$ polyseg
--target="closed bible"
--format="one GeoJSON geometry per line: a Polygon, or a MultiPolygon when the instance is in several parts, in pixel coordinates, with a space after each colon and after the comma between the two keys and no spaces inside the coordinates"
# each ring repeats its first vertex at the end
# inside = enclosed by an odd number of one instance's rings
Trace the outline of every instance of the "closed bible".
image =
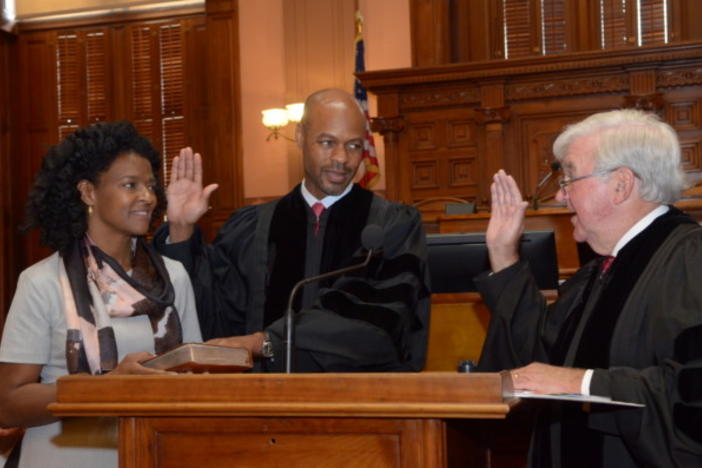
{"type": "Polygon", "coordinates": [[[144,367],[176,372],[205,373],[233,373],[249,370],[253,367],[251,354],[246,348],[236,348],[198,343],[186,343],[141,363],[144,367]]]}

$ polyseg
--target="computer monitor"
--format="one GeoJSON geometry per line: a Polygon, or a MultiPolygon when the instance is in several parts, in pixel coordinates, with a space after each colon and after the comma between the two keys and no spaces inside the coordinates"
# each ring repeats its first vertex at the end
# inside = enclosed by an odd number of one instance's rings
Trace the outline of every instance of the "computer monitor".
{"type": "MultiPolygon", "coordinates": [[[[473,279],[478,274],[490,269],[488,254],[484,233],[442,233],[442,234],[427,234],[428,262],[431,279],[432,292],[437,293],[471,292],[476,290],[473,279]]],[[[525,231],[520,242],[520,257],[527,261],[540,289],[558,289],[558,269],[554,231],[525,231]]]]}

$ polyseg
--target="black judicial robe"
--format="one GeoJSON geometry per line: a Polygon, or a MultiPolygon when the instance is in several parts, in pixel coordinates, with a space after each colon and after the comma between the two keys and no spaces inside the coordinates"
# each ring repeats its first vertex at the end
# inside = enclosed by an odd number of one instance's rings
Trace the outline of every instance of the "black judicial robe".
{"type": "Polygon", "coordinates": [[[482,274],[475,282],[492,314],[479,370],[490,371],[519,367],[534,361],[584,368],[595,368],[590,393],[620,400],[644,403],[646,408],[636,409],[602,405],[583,406],[571,403],[547,405],[540,415],[532,441],[530,465],[537,467],[702,467],[702,227],[674,207],[625,245],[606,276],[599,275],[600,258],[586,265],[561,287],[558,301],[548,305],[539,291],[526,263],[520,262],[493,275],[482,274]]]}
{"type": "Polygon", "coordinates": [[[383,200],[357,185],[322,214],[319,235],[313,236],[316,218],[302,196],[299,185],[285,197],[265,204],[246,207],[234,213],[222,228],[212,244],[205,243],[199,230],[188,241],[166,245],[167,229],[162,228],[153,240],[160,252],[183,263],[193,283],[203,338],[242,335],[266,329],[273,340],[275,359],[265,361],[263,370],[278,371],[283,369],[282,355],[283,319],[290,291],[299,279],[363,262],[365,250],[361,248],[361,232],[366,225],[377,224],[384,231],[383,252],[363,271],[309,285],[295,301],[296,372],[340,371],[418,371],[423,367],[426,353],[430,303],[425,238],[420,216],[415,208],[383,200]]]}

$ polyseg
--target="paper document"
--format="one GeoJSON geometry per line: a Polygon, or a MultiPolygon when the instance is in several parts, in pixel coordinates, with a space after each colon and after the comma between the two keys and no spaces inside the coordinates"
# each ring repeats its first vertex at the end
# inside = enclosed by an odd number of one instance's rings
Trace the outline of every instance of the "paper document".
{"type": "Polygon", "coordinates": [[[505,393],[504,397],[512,397],[530,399],[543,399],[548,400],[571,401],[585,403],[594,403],[634,407],[645,407],[644,404],[614,400],[609,397],[596,396],[592,395],[572,394],[539,394],[528,391],[516,391],[509,393],[505,393]]]}

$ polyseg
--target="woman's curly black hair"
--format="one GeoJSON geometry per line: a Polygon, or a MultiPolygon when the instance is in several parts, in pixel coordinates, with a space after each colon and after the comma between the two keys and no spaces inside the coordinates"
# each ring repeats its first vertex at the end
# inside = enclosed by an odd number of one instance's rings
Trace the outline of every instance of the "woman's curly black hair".
{"type": "Polygon", "coordinates": [[[78,130],[50,149],[44,157],[41,168],[36,177],[27,202],[27,224],[22,229],[26,230],[36,227],[40,229],[40,239],[42,244],[63,254],[67,252],[75,240],[83,237],[87,229],[87,210],[77,186],[79,180],[87,180],[95,184],[100,174],[107,171],[117,157],[129,153],[134,153],[145,158],[150,162],[156,181],[156,190],[157,204],[152,216],[152,223],[161,216],[166,204],[165,194],[160,179],[161,158],[148,139],[140,135],[131,123],[124,121],[112,123],[97,123],[78,130]]]}

